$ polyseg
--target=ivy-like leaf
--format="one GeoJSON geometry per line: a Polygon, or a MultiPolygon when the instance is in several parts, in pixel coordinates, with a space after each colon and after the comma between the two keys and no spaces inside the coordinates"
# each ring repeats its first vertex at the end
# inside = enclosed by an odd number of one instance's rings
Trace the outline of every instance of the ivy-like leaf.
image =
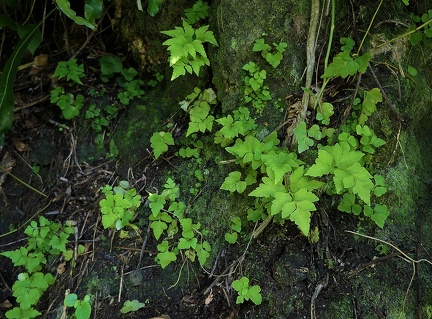
{"type": "Polygon", "coordinates": [[[248,290],[247,296],[254,304],[259,305],[262,303],[262,297],[260,292],[261,290],[260,286],[256,285],[252,285],[248,290]]]}
{"type": "Polygon", "coordinates": [[[390,213],[386,205],[384,205],[376,204],[374,208],[374,213],[371,217],[372,220],[381,228],[383,228],[386,220],[390,213]]]}
{"type": "Polygon", "coordinates": [[[168,132],[155,132],[150,139],[151,145],[154,151],[154,155],[156,159],[161,155],[168,150],[168,145],[174,145],[174,140],[172,134],[168,132]]]}
{"type": "Polygon", "coordinates": [[[161,244],[157,245],[157,248],[159,252],[157,255],[157,259],[159,263],[163,269],[167,267],[169,264],[177,259],[176,254],[173,252],[169,251],[169,246],[168,241],[164,240],[161,244]]]}
{"type": "Polygon", "coordinates": [[[256,40],[254,45],[252,49],[253,52],[256,52],[267,51],[271,49],[271,46],[265,43],[264,39],[261,38],[256,40]]]}
{"type": "Polygon", "coordinates": [[[157,241],[159,239],[163,232],[165,230],[169,227],[167,225],[165,222],[158,220],[152,221],[151,226],[151,227],[153,230],[154,235],[157,241]]]}
{"type": "Polygon", "coordinates": [[[240,193],[243,193],[246,188],[247,185],[245,181],[241,181],[241,172],[237,171],[235,171],[230,173],[228,177],[226,177],[223,183],[220,188],[220,189],[227,190],[231,192],[235,192],[236,191],[240,193]]]}

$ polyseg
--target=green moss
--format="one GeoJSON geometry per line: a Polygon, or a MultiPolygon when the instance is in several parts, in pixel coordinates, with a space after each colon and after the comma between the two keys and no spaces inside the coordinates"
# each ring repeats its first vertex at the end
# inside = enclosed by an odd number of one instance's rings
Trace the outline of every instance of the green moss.
{"type": "Polygon", "coordinates": [[[332,301],[328,306],[326,310],[322,313],[324,319],[339,318],[351,318],[353,314],[353,305],[351,296],[344,294],[345,295],[340,295],[338,299],[332,301]]]}

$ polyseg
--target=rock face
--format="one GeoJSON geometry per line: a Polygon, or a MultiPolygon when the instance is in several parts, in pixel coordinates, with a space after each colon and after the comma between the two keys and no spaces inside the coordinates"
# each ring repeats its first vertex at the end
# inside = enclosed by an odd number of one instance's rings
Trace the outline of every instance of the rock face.
{"type": "Polygon", "coordinates": [[[294,0],[265,2],[258,0],[249,1],[247,5],[240,1],[229,1],[222,0],[215,10],[211,20],[217,28],[216,30],[220,46],[217,50],[212,50],[212,58],[213,82],[216,87],[224,111],[231,110],[242,104],[244,72],[242,66],[250,61],[259,62],[261,68],[267,69],[269,77],[267,82],[270,88],[273,98],[285,98],[293,89],[297,90],[305,65],[305,45],[308,25],[309,7],[308,1],[298,1],[294,0]],[[252,52],[254,41],[262,37],[270,45],[274,43],[287,42],[288,46],[281,64],[275,70],[261,57],[259,52],[252,52]]]}

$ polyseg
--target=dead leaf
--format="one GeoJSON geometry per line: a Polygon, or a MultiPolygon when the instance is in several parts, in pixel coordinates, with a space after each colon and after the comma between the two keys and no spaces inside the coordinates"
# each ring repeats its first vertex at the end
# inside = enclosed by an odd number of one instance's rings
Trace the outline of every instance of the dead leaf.
{"type": "Polygon", "coordinates": [[[205,301],[205,305],[207,305],[211,303],[213,299],[213,294],[211,291],[207,297],[206,297],[205,301]]]}
{"type": "Polygon", "coordinates": [[[12,303],[8,300],[7,299],[5,300],[4,301],[0,303],[0,308],[3,308],[8,309],[13,307],[12,303]]]}
{"type": "Polygon", "coordinates": [[[7,151],[2,158],[0,162],[0,164],[6,171],[10,171],[11,168],[14,167],[16,162],[14,158],[13,158],[7,151]]]}
{"type": "Polygon", "coordinates": [[[48,62],[48,55],[46,54],[40,54],[34,58],[33,65],[35,67],[43,67],[47,66],[48,62]]]}
{"type": "Polygon", "coordinates": [[[12,140],[14,145],[18,151],[23,152],[29,152],[33,149],[26,144],[17,138],[13,138],[12,140]]]}
{"type": "Polygon", "coordinates": [[[61,275],[66,271],[66,262],[63,262],[59,264],[56,270],[57,270],[57,273],[61,275]]]}

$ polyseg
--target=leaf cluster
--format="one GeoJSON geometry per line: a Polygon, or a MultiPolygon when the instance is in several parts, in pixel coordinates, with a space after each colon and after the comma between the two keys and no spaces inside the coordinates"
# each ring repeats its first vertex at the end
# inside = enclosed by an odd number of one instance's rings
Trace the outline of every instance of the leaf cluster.
{"type": "Polygon", "coordinates": [[[428,38],[432,38],[432,9],[429,9],[427,12],[420,16],[410,13],[410,17],[414,24],[408,28],[407,32],[410,33],[410,40],[412,45],[415,46],[423,40],[428,38]],[[421,23],[421,27],[417,27],[416,23],[421,23]]]}
{"type": "Polygon", "coordinates": [[[247,72],[244,78],[245,87],[244,90],[244,99],[245,103],[251,102],[253,107],[261,114],[263,110],[266,105],[266,101],[272,100],[268,86],[264,85],[264,81],[267,76],[266,70],[262,70],[253,62],[249,62],[241,68],[247,72]]]}
{"type": "Polygon", "coordinates": [[[68,225],[64,226],[58,223],[52,222],[40,215],[39,222],[33,220],[26,228],[24,232],[29,238],[26,246],[22,246],[13,251],[5,251],[0,254],[11,259],[15,267],[23,266],[27,272],[18,274],[18,279],[12,287],[13,294],[17,299],[20,307],[15,307],[6,313],[6,317],[10,319],[15,318],[33,318],[41,314],[32,306],[36,305],[43,293],[48,287],[54,283],[55,279],[50,273],[45,274],[41,272],[42,268],[47,262],[47,256],[67,255],[69,251],[66,247],[70,235],[74,232],[73,227],[68,225]]]}
{"type": "Polygon", "coordinates": [[[84,105],[84,97],[82,94],[78,94],[76,97],[71,93],[66,93],[63,87],[57,85],[50,93],[50,102],[59,106],[62,111],[63,117],[68,120],[70,120],[78,116],[80,112],[84,105]]]}
{"type": "Polygon", "coordinates": [[[193,262],[197,259],[202,266],[210,255],[211,248],[209,243],[196,236],[199,235],[200,223],[194,224],[190,218],[184,217],[186,206],[183,202],[177,200],[179,193],[179,188],[170,177],[164,185],[164,188],[160,194],[155,193],[149,194],[149,206],[152,213],[149,218],[151,222],[151,227],[156,240],[159,240],[165,231],[167,237],[163,239],[161,243],[157,245],[158,253],[155,260],[164,268],[177,259],[180,249],[184,252],[185,256],[193,262]],[[181,235],[176,245],[170,245],[169,239],[180,233],[181,235]]]}
{"type": "Polygon", "coordinates": [[[126,181],[121,181],[118,186],[114,187],[107,185],[101,188],[102,193],[106,196],[99,203],[102,215],[102,224],[105,229],[112,228],[119,230],[127,226],[134,228],[138,227],[131,222],[135,219],[135,211],[141,204],[141,196],[137,194],[135,188],[129,188],[129,183],[126,181]]]}
{"type": "Polygon", "coordinates": [[[174,140],[172,134],[169,132],[165,132],[161,131],[163,132],[155,132],[150,139],[152,149],[153,147],[153,152],[156,159],[157,159],[164,153],[168,150],[168,145],[174,145],[174,140]]]}
{"type": "MultiPolygon", "coordinates": [[[[91,126],[94,131],[100,134],[104,128],[108,127],[110,121],[117,117],[119,110],[115,103],[104,105],[104,101],[97,100],[94,102],[89,104],[85,114],[85,118],[91,120],[91,126]]],[[[102,95],[106,92],[102,91],[99,93],[94,90],[90,90],[89,94],[94,97],[98,97],[101,93],[102,95]]]]}
{"type": "Polygon", "coordinates": [[[229,114],[216,120],[217,123],[222,126],[215,134],[214,141],[216,144],[220,144],[223,148],[230,145],[234,142],[234,139],[240,136],[244,136],[252,133],[256,129],[257,125],[254,120],[251,116],[248,108],[243,106],[233,111],[233,115],[229,114]]]}
{"type": "Polygon", "coordinates": [[[340,42],[342,45],[341,52],[336,55],[333,60],[328,66],[325,70],[321,78],[325,79],[328,78],[340,77],[344,79],[349,76],[352,76],[358,73],[358,72],[363,74],[365,73],[370,60],[372,57],[370,53],[365,53],[359,56],[357,55],[353,55],[351,52],[355,44],[354,40],[351,38],[341,38],[340,42]]]}
{"type": "MultiPolygon", "coordinates": [[[[341,141],[332,146],[326,146],[318,151],[318,156],[313,164],[305,174],[309,176],[318,177],[330,174],[336,194],[343,195],[342,200],[338,207],[339,210],[357,215],[363,210],[364,215],[371,218],[378,226],[382,228],[389,214],[389,212],[386,206],[377,204],[372,208],[371,199],[371,195],[379,196],[383,195],[386,191],[384,180],[381,176],[372,176],[364,166],[364,153],[356,150],[352,150],[353,145],[349,143],[349,138],[344,141],[341,141]],[[358,204],[357,199],[362,201],[358,204]]],[[[369,139],[370,135],[365,137],[369,139]]]]}
{"type": "Polygon", "coordinates": [[[78,65],[76,59],[71,59],[67,61],[60,61],[57,66],[54,73],[53,72],[52,78],[56,78],[61,79],[66,78],[67,82],[71,81],[81,85],[83,84],[81,80],[81,78],[85,76],[84,68],[83,64],[78,65]]]}
{"type": "Polygon", "coordinates": [[[275,132],[268,136],[262,141],[251,135],[244,136],[245,139],[237,138],[234,145],[226,148],[227,152],[235,155],[239,163],[243,167],[248,167],[246,176],[242,179],[242,173],[239,171],[232,171],[225,179],[220,188],[232,192],[244,192],[248,186],[257,184],[257,172],[262,175],[261,182],[249,194],[249,196],[260,198],[265,205],[269,215],[274,216],[278,215],[283,220],[288,219],[294,222],[299,228],[303,234],[308,235],[309,231],[311,216],[310,212],[316,210],[314,202],[318,201],[318,197],[312,192],[324,184],[309,178],[304,173],[304,163],[297,158],[296,154],[285,149],[278,147],[279,142],[275,132]]]}
{"type": "Polygon", "coordinates": [[[98,60],[100,67],[101,75],[101,79],[103,82],[107,82],[113,77],[117,74],[121,73],[123,69],[123,64],[122,59],[116,56],[108,54],[108,55],[103,56],[98,60]]]}
{"type": "Polygon", "coordinates": [[[142,87],[144,85],[144,81],[139,79],[135,79],[138,73],[136,69],[132,68],[126,69],[126,68],[121,70],[121,75],[124,77],[117,77],[117,81],[121,89],[117,96],[121,103],[125,105],[129,105],[130,101],[136,98],[142,97],[145,93],[142,87]]]}
{"type": "Polygon", "coordinates": [[[209,16],[209,7],[207,2],[203,2],[202,0],[198,0],[192,7],[192,8],[185,9],[184,13],[185,13],[187,23],[191,25],[192,25],[202,19],[208,18],[209,16]]]}
{"type": "Polygon", "coordinates": [[[50,221],[41,215],[38,222],[33,220],[26,228],[24,232],[29,238],[26,246],[22,246],[13,251],[2,252],[1,255],[5,256],[11,259],[15,266],[22,266],[30,273],[42,270],[42,265],[47,263],[46,255],[48,254],[56,256],[66,252],[66,246],[69,237],[73,232],[73,228],[69,226],[64,227],[57,223],[50,221]]]}
{"type": "Polygon", "coordinates": [[[252,50],[254,52],[261,52],[262,57],[274,68],[276,68],[280,64],[283,57],[283,55],[282,55],[285,51],[287,47],[287,43],[283,42],[277,43],[273,43],[273,51],[271,46],[265,43],[264,39],[261,38],[256,40],[252,50]]]}
{"type": "Polygon", "coordinates": [[[183,27],[177,27],[173,30],[163,31],[160,32],[171,37],[162,44],[168,47],[168,51],[170,52],[169,63],[173,70],[171,80],[173,80],[180,76],[185,75],[187,71],[190,74],[194,73],[198,76],[201,67],[205,65],[209,66],[210,62],[204,48],[204,43],[209,43],[213,45],[218,46],[217,42],[212,31],[208,31],[209,26],[207,25],[194,29],[187,21],[183,21],[183,27]]]}
{"type": "Polygon", "coordinates": [[[189,112],[190,118],[189,125],[186,134],[188,136],[194,133],[199,132],[203,133],[207,131],[211,131],[213,126],[214,119],[215,119],[213,115],[210,115],[211,105],[216,104],[216,95],[212,89],[207,89],[202,91],[196,87],[192,93],[187,96],[185,100],[180,103],[182,109],[189,112]]]}
{"type": "Polygon", "coordinates": [[[15,307],[6,313],[6,318],[11,319],[34,318],[42,314],[32,307],[37,304],[40,298],[50,285],[54,284],[55,278],[50,273],[44,274],[40,272],[36,272],[31,275],[27,273],[20,273],[17,280],[12,287],[14,297],[16,297],[16,301],[19,303],[19,307],[15,307]]]}

